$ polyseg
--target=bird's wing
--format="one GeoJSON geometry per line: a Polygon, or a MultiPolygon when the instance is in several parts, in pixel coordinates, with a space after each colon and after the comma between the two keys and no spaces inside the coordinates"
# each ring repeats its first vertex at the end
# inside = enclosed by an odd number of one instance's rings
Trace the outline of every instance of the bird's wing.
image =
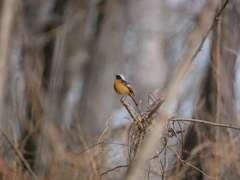
{"type": "Polygon", "coordinates": [[[122,83],[129,89],[131,93],[135,96],[134,91],[133,93],[132,87],[127,81],[123,80],[122,79],[122,83]]]}

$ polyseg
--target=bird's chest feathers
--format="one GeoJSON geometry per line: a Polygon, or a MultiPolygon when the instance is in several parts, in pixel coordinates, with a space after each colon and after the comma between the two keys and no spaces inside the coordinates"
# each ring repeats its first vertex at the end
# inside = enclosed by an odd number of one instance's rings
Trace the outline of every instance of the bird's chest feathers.
{"type": "Polygon", "coordinates": [[[122,80],[116,80],[114,84],[114,88],[117,93],[123,95],[129,94],[130,90],[122,83],[122,80]]]}

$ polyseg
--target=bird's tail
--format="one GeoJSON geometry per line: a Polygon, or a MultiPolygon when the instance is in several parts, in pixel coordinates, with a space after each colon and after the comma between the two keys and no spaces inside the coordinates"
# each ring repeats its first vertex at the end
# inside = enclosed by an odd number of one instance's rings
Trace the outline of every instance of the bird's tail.
{"type": "Polygon", "coordinates": [[[130,96],[136,105],[137,107],[138,105],[138,104],[133,95],[131,94],[130,96]]]}

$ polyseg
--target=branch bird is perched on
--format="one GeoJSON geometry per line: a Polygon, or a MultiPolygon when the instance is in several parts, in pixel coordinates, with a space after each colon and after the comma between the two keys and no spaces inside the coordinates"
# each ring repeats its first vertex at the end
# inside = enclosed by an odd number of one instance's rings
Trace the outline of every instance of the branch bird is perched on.
{"type": "Polygon", "coordinates": [[[133,100],[137,107],[138,105],[138,104],[135,99],[134,97],[135,95],[132,89],[132,85],[131,87],[130,83],[127,82],[122,74],[118,74],[114,76],[116,76],[116,79],[114,83],[114,89],[118,94],[123,95],[125,95],[121,98],[121,101],[125,96],[126,95],[129,95],[133,100]]]}

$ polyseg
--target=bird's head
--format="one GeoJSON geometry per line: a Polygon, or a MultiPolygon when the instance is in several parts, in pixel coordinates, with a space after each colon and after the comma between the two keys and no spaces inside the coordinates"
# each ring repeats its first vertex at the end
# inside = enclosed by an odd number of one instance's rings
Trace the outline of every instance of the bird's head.
{"type": "Polygon", "coordinates": [[[125,80],[124,76],[121,74],[116,74],[118,75],[113,75],[115,76],[117,80],[125,80]]]}

